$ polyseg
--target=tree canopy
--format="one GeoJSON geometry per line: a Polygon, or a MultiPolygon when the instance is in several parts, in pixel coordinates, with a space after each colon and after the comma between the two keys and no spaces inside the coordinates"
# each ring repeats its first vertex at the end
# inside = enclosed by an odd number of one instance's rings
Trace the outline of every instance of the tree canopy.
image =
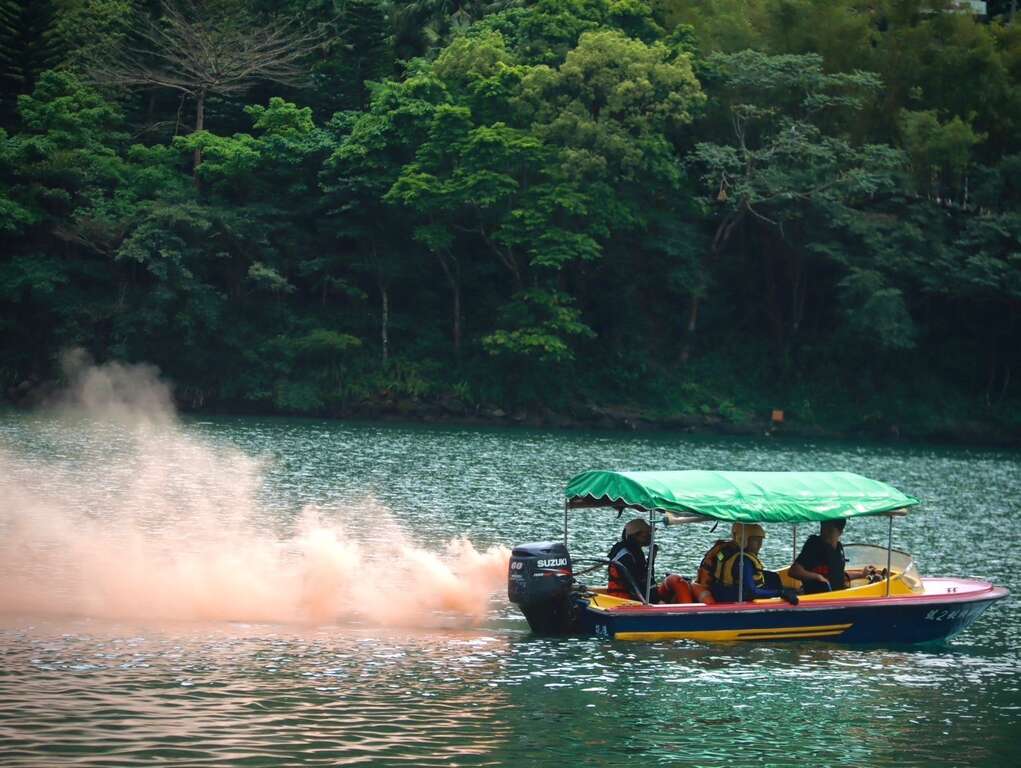
{"type": "Polygon", "coordinates": [[[243,411],[338,414],[441,403],[459,413],[599,414],[608,408],[682,422],[762,419],[778,407],[796,424],[884,431],[902,427],[933,435],[955,423],[1021,428],[1021,184],[1021,29],[1004,3],[980,19],[944,0],[523,0],[485,2],[100,0],[0,1],[0,391],[15,399],[57,373],[61,349],[81,345],[98,359],[144,360],[161,366],[185,406],[243,411]]]}

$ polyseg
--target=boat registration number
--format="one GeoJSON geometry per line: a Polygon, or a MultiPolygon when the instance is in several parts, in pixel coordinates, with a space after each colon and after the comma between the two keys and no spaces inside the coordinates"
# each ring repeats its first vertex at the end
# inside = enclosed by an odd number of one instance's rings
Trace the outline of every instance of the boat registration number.
{"type": "Polygon", "coordinates": [[[925,619],[931,621],[954,621],[968,618],[974,614],[975,610],[971,608],[956,608],[954,609],[937,609],[931,610],[925,615],[925,619]]]}

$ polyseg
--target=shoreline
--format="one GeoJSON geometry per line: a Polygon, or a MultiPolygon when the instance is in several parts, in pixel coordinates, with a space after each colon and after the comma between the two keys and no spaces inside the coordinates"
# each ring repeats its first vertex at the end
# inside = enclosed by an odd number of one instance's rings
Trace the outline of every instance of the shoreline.
{"type": "Polygon", "coordinates": [[[862,425],[841,429],[818,424],[803,424],[789,419],[777,424],[767,418],[733,420],[717,415],[682,415],[658,416],[634,407],[588,406],[567,414],[546,408],[506,410],[498,407],[469,408],[448,403],[404,400],[362,403],[331,411],[290,413],[273,410],[249,409],[182,408],[182,412],[192,415],[317,418],[365,423],[430,425],[484,428],[488,427],[621,432],[670,432],[709,436],[773,437],[799,439],[821,439],[841,441],[906,442],[981,448],[1021,449],[1021,430],[992,429],[990,424],[972,421],[950,422],[927,429],[908,424],[892,424],[862,425]]]}
{"type": "MultiPolygon", "coordinates": [[[[484,428],[488,427],[623,432],[669,432],[711,436],[771,437],[844,441],[868,441],[894,444],[904,442],[984,448],[1021,449],[1021,427],[1011,428],[1002,424],[976,420],[949,420],[933,426],[887,421],[839,427],[820,423],[803,423],[792,417],[776,423],[769,418],[728,418],[718,414],[660,414],[635,406],[577,405],[566,412],[544,407],[505,409],[495,405],[471,406],[452,398],[429,399],[385,398],[364,401],[340,407],[305,411],[287,411],[282,409],[201,404],[175,398],[175,405],[179,413],[191,416],[233,416],[325,419],[367,423],[440,425],[484,428]]],[[[49,398],[37,396],[44,392],[52,393],[54,386],[34,390],[33,396],[14,399],[0,397],[0,412],[31,412],[42,406],[49,398]]]]}

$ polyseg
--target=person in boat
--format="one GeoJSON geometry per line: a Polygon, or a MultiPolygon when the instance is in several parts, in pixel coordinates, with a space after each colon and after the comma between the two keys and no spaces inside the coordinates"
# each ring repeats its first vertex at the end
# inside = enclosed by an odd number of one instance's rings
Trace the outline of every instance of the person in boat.
{"type": "Polygon", "coordinates": [[[699,566],[695,581],[691,586],[693,596],[696,602],[711,604],[717,602],[712,592],[713,585],[720,581],[722,574],[723,564],[740,549],[735,537],[740,523],[733,523],[731,530],[731,535],[729,539],[718,539],[705,554],[699,566]]]}
{"type": "Polygon", "coordinates": [[[852,579],[866,578],[876,573],[875,568],[871,566],[862,569],[846,570],[847,561],[840,539],[846,525],[846,519],[821,521],[820,534],[809,535],[789,572],[790,576],[802,582],[804,593],[809,594],[848,588],[852,579]]]}
{"type": "MultiPolygon", "coordinates": [[[[644,600],[650,565],[642,548],[651,545],[652,529],[648,522],[639,517],[628,522],[623,529],[621,540],[615,543],[608,554],[609,566],[608,595],[636,600],[644,600]]],[[[693,601],[689,583],[679,575],[671,574],[660,584],[653,584],[649,596],[649,603],[689,603],[693,601]]]]}
{"type": "Polygon", "coordinates": [[[740,596],[746,601],[763,598],[781,597],[792,604],[799,603],[794,589],[784,588],[778,574],[765,569],[758,555],[766,535],[764,529],[758,524],[739,524],[734,525],[733,533],[738,549],[725,559],[721,567],[719,580],[714,583],[713,594],[717,602],[737,602],[740,596]]]}

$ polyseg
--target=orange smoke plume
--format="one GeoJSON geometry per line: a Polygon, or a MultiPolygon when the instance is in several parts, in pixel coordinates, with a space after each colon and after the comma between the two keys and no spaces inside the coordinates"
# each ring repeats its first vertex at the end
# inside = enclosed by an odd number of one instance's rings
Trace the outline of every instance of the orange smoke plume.
{"type": "Polygon", "coordinates": [[[456,538],[436,552],[417,545],[389,511],[370,498],[341,510],[305,507],[283,534],[270,512],[255,501],[265,466],[233,447],[202,439],[177,422],[169,390],[153,368],[121,365],[92,366],[79,357],[71,359],[69,389],[35,426],[58,444],[66,433],[77,437],[53,451],[65,460],[44,462],[34,452],[0,447],[0,613],[51,613],[123,618],[295,622],[361,621],[388,625],[427,625],[438,621],[474,623],[485,617],[490,596],[505,584],[509,549],[497,546],[478,552],[467,539],[456,538]]]}

